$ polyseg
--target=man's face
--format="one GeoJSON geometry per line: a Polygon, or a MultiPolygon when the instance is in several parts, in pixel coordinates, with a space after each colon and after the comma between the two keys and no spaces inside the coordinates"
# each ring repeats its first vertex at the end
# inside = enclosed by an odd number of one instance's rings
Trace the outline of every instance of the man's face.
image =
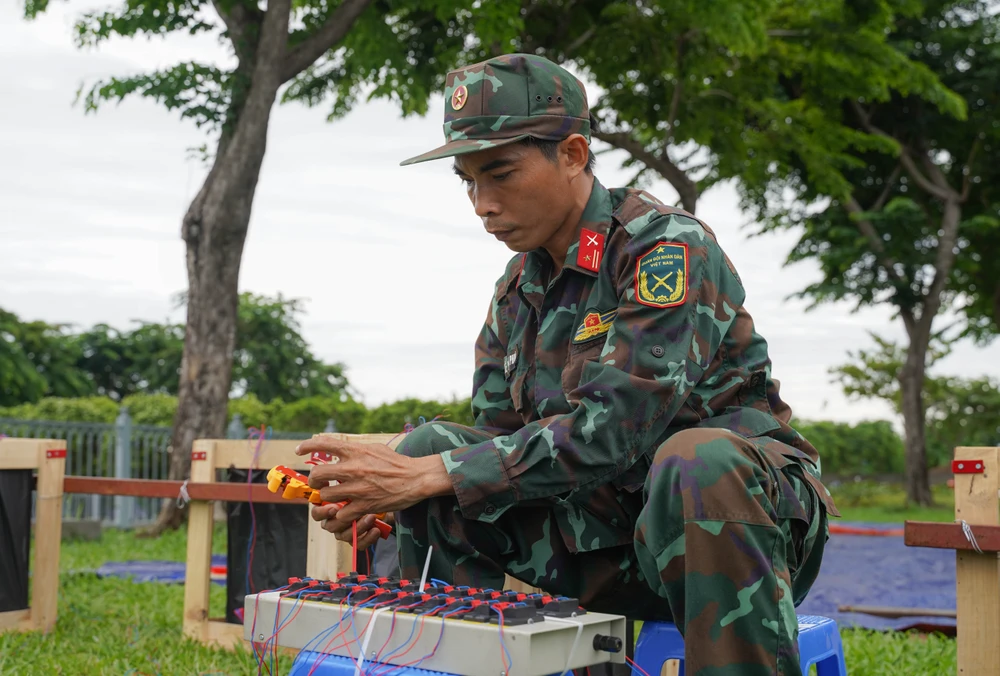
{"type": "Polygon", "coordinates": [[[513,251],[526,252],[546,245],[565,222],[568,214],[573,209],[572,192],[568,185],[580,172],[560,153],[555,160],[549,160],[537,147],[514,143],[509,145],[455,157],[455,172],[464,183],[470,199],[486,230],[513,251]]]}

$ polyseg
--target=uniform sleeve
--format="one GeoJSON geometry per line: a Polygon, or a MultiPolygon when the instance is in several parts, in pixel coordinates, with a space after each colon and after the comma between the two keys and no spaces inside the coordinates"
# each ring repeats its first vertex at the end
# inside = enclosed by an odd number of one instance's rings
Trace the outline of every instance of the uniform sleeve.
{"type": "Polygon", "coordinates": [[[441,454],[465,518],[490,522],[521,501],[566,495],[614,480],[656,443],[692,392],[719,349],[743,299],[743,290],[717,245],[697,221],[679,214],[653,218],[625,246],[617,280],[618,310],[599,358],[585,363],[579,387],[570,394],[571,412],[532,423],[514,432],[483,443],[463,447],[441,454]],[[676,281],[683,268],[684,295],[678,299],[676,281]],[[662,245],[665,259],[654,252],[662,245]],[[683,251],[683,266],[676,258],[683,251]]]}

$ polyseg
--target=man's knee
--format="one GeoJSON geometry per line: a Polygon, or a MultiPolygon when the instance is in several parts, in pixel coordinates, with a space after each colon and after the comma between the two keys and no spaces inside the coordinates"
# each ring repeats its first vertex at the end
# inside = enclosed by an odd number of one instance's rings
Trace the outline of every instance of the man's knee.
{"type": "Polygon", "coordinates": [[[397,453],[411,457],[425,457],[438,454],[466,445],[468,436],[475,432],[469,428],[455,423],[445,422],[433,422],[418,426],[404,436],[396,448],[397,453]]]}
{"type": "Polygon", "coordinates": [[[742,520],[752,523],[773,524],[775,516],[771,504],[773,484],[768,463],[752,442],[728,430],[715,428],[691,428],[674,434],[656,450],[646,488],[651,499],[666,499],[674,509],[681,508],[685,520],[742,520]]]}

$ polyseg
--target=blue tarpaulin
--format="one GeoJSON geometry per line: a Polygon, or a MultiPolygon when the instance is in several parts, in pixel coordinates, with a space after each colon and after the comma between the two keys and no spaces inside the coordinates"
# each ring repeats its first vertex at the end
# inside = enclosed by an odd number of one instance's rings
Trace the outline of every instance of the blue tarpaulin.
{"type": "MultiPolygon", "coordinates": [[[[956,626],[953,618],[929,617],[914,617],[891,619],[856,613],[840,613],[839,606],[857,605],[954,610],[956,606],[955,551],[906,546],[902,536],[870,536],[833,534],[827,544],[821,571],[809,595],[797,610],[799,614],[822,615],[836,620],[841,627],[859,627],[877,629],[901,629],[923,622],[944,626],[956,626]]],[[[837,525],[884,528],[887,524],[864,524],[837,522],[837,525]]],[[[891,524],[892,529],[901,529],[903,524],[891,524]]]]}
{"type": "MultiPolygon", "coordinates": [[[[185,579],[185,566],[184,562],[162,561],[128,561],[105,563],[95,571],[98,577],[110,577],[129,578],[136,582],[155,582],[183,584],[185,579]]],[[[226,555],[212,555],[211,567],[224,570],[226,563],[226,555]]],[[[224,574],[220,575],[212,574],[212,582],[224,585],[226,581],[224,574]]]]}

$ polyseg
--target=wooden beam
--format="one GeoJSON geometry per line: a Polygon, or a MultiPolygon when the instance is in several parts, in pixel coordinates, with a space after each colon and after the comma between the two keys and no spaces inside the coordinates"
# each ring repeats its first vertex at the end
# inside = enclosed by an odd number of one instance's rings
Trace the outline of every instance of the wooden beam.
{"type": "MultiPolygon", "coordinates": [[[[989,674],[1000,674],[1000,571],[997,554],[993,552],[979,553],[975,551],[959,550],[956,554],[957,618],[957,652],[958,674],[968,676],[981,676],[989,674]]],[[[955,451],[955,461],[982,461],[984,467],[981,473],[955,473],[955,520],[963,520],[974,528],[978,525],[1000,525],[1000,502],[997,497],[1000,486],[1000,456],[996,447],[984,448],[959,447],[955,451]]]]}
{"type": "MultiPolygon", "coordinates": [[[[184,482],[178,481],[138,479],[123,479],[69,476],[64,479],[64,492],[76,494],[92,494],[130,496],[173,499],[178,497],[180,489],[184,482]]],[[[246,502],[284,504],[309,504],[305,499],[285,499],[279,494],[271,493],[264,484],[255,483],[250,486],[241,482],[188,482],[186,489],[190,499],[194,501],[209,501],[246,502]]]]}
{"type": "Polygon", "coordinates": [[[36,488],[35,535],[32,574],[31,624],[33,629],[48,633],[54,629],[57,620],[62,519],[63,486],[66,458],[66,442],[61,440],[36,441],[38,476],[36,488]]]}
{"type": "MultiPolygon", "coordinates": [[[[907,521],[904,525],[904,543],[908,546],[975,551],[975,547],[966,536],[960,523],[948,523],[907,521]]],[[[1000,526],[994,526],[974,525],[970,524],[970,528],[980,549],[985,552],[1000,552],[1000,526]]]]}
{"type": "Polygon", "coordinates": [[[53,448],[65,451],[67,442],[60,440],[48,440],[13,438],[0,439],[0,470],[34,469],[38,468],[38,449],[40,443],[46,444],[53,448]]]}
{"type": "Polygon", "coordinates": [[[946,610],[938,609],[857,605],[838,605],[838,612],[853,613],[860,613],[875,616],[896,619],[910,617],[933,617],[954,618],[958,615],[955,610],[946,610]]]}
{"type": "Polygon", "coordinates": [[[31,612],[30,608],[22,610],[10,611],[0,613],[0,633],[10,630],[29,629],[31,612]]]}
{"type": "MultiPolygon", "coordinates": [[[[203,643],[209,640],[208,631],[210,584],[210,571],[213,531],[213,505],[208,502],[196,501],[189,505],[184,597],[183,633],[187,636],[203,643]]],[[[205,454],[201,460],[192,460],[190,475],[192,482],[205,483],[214,481],[215,471],[215,442],[201,440],[195,442],[194,449],[205,454]]]]}

